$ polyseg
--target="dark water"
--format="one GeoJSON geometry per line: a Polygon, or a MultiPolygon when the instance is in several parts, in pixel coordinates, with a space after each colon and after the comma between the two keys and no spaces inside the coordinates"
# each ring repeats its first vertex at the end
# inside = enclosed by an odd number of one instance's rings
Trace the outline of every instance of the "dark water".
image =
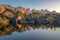
{"type": "Polygon", "coordinates": [[[39,25],[35,26],[37,25],[33,26],[35,25],[30,26],[30,25],[25,26],[24,24],[24,26],[20,24],[17,25],[18,26],[19,25],[21,27],[19,28],[20,27],[15,28],[12,26],[7,27],[3,29],[2,27],[3,30],[0,30],[0,40],[60,40],[60,27],[58,26],[49,25],[47,26],[43,25],[39,25]],[[11,31],[7,31],[10,30],[11,29],[11,31]],[[5,30],[4,31],[4,29],[5,29],[5,30]]]}

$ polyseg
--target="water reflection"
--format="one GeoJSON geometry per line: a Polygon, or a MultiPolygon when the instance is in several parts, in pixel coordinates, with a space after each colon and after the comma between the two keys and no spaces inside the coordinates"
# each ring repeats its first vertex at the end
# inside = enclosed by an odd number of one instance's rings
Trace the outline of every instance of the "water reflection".
{"type": "Polygon", "coordinates": [[[60,26],[55,26],[55,25],[23,25],[23,24],[16,24],[15,26],[13,25],[2,26],[0,27],[0,36],[11,35],[12,34],[12,32],[15,32],[16,31],[21,33],[21,32],[24,32],[24,31],[29,30],[30,31],[32,28],[34,31],[35,29],[40,29],[42,30],[45,29],[47,30],[50,29],[55,31],[56,30],[56,28],[59,28],[60,26]],[[15,26],[16,26],[16,27],[15,26]]]}

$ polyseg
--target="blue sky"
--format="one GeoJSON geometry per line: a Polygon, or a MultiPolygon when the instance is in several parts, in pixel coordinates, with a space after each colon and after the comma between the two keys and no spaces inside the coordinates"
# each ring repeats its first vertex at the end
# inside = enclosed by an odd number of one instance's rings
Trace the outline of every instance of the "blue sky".
{"type": "Polygon", "coordinates": [[[0,0],[0,4],[8,4],[15,7],[20,6],[27,7],[25,8],[37,9],[46,9],[51,10],[49,11],[56,10],[58,12],[60,12],[60,0],[0,0]]]}

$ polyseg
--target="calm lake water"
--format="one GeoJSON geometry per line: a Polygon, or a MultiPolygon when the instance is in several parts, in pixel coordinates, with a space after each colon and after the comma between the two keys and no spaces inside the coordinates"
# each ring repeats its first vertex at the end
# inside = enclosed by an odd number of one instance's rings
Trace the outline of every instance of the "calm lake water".
{"type": "MultiPolygon", "coordinates": [[[[60,29],[59,26],[58,27],[53,27],[53,26],[51,27],[51,26],[47,27],[46,26],[37,26],[35,27],[35,26],[26,26],[24,27],[22,26],[23,28],[20,29],[18,30],[15,29],[14,31],[11,32],[11,33],[8,33],[5,35],[3,34],[1,35],[1,32],[0,32],[0,40],[60,40],[60,29]],[[21,29],[23,29],[21,30],[21,29]],[[20,30],[20,31],[19,31],[20,30]]],[[[20,25],[21,26],[21,25],[20,25]]],[[[9,30],[10,30],[10,29],[9,30]]]]}

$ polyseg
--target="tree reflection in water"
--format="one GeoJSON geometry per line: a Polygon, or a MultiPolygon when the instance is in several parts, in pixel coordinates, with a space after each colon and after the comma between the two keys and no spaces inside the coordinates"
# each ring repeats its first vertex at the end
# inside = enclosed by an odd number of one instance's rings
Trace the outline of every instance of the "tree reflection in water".
{"type": "Polygon", "coordinates": [[[17,23],[15,28],[13,25],[9,25],[0,27],[0,36],[8,35],[13,34],[11,33],[16,31],[19,32],[23,32],[27,30],[31,31],[29,30],[34,29],[32,30],[38,29],[43,29],[41,30],[46,29],[48,30],[49,27],[51,30],[56,30],[57,26],[58,27],[60,26],[50,25],[41,25],[43,24],[39,25],[30,25],[32,26],[28,25],[18,24],[17,23]]]}

